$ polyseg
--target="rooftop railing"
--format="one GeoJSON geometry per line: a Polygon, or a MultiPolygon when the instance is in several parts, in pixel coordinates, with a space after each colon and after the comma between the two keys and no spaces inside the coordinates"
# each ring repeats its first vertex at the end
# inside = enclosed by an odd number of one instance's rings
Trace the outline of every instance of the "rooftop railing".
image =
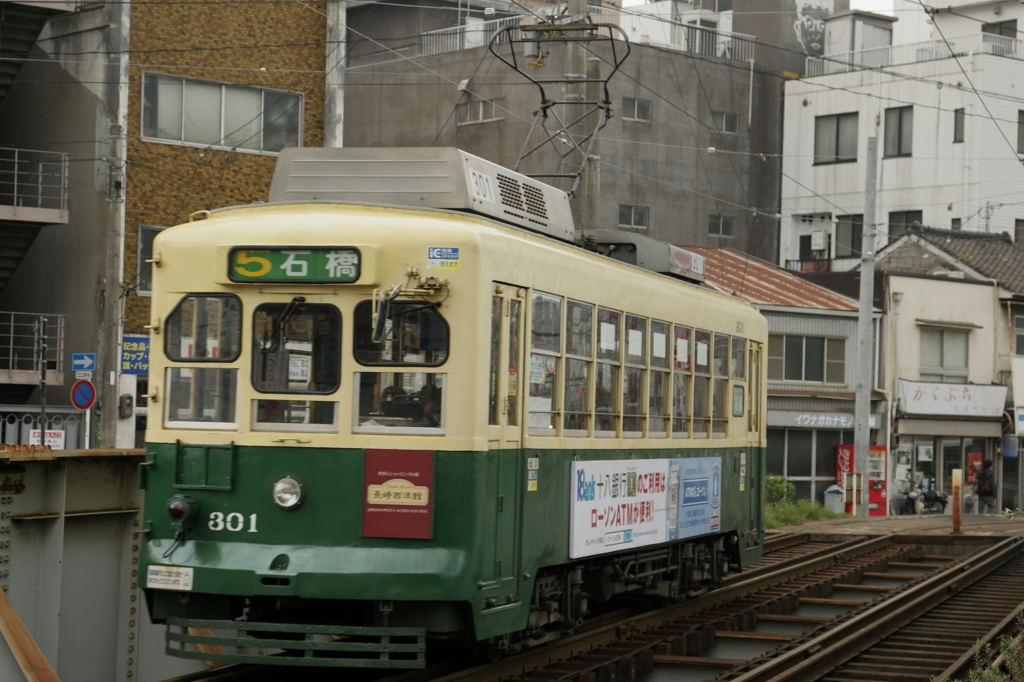
{"type": "Polygon", "coordinates": [[[940,40],[890,46],[830,55],[823,57],[807,57],[806,72],[809,77],[904,65],[967,55],[974,52],[1021,59],[1021,40],[1004,36],[985,33],[948,38],[948,43],[940,40]]]}
{"type": "Polygon", "coordinates": [[[45,335],[46,346],[45,361],[48,374],[63,372],[66,315],[25,313],[21,312],[0,312],[0,383],[32,383],[38,380],[42,360],[40,350],[42,346],[41,320],[46,318],[45,335]]]}
{"type": "MultiPolygon", "coordinates": [[[[754,57],[755,36],[687,24],[661,17],[630,14],[619,11],[592,11],[587,14],[594,23],[617,24],[629,36],[632,42],[666,48],[672,50],[747,62],[754,57]]],[[[488,45],[494,36],[505,28],[533,23],[536,18],[526,15],[522,15],[431,31],[420,36],[420,56],[428,56],[488,45]]]]}

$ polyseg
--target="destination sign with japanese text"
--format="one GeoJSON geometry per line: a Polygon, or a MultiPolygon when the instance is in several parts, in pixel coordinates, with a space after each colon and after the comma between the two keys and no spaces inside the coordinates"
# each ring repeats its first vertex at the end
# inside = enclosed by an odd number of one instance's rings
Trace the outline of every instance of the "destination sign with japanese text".
{"type": "Polygon", "coordinates": [[[293,247],[283,248],[239,247],[231,250],[229,257],[228,274],[232,282],[284,283],[299,282],[310,283],[355,283],[360,277],[360,254],[357,249],[341,247],[293,247]]]}

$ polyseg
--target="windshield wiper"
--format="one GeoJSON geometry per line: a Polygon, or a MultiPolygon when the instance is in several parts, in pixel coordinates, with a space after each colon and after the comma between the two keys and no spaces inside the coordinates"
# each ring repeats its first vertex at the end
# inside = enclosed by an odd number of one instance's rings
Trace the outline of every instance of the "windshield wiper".
{"type": "Polygon", "coordinates": [[[301,296],[295,296],[286,306],[272,329],[270,336],[269,343],[261,344],[261,352],[264,354],[275,351],[279,348],[280,344],[279,336],[282,328],[298,311],[300,305],[305,302],[305,298],[301,296]]]}

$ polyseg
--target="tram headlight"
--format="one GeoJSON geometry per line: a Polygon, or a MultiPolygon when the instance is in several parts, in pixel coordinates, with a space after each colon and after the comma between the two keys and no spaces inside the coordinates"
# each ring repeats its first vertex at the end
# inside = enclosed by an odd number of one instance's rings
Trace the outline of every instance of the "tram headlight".
{"type": "Polygon", "coordinates": [[[191,519],[196,515],[196,503],[191,497],[179,495],[176,495],[169,500],[167,504],[167,512],[172,522],[176,526],[181,526],[191,519]]]}
{"type": "Polygon", "coordinates": [[[295,509],[302,501],[304,496],[304,492],[302,483],[296,479],[290,476],[286,476],[275,483],[273,487],[273,499],[275,504],[284,509],[295,509]]]}

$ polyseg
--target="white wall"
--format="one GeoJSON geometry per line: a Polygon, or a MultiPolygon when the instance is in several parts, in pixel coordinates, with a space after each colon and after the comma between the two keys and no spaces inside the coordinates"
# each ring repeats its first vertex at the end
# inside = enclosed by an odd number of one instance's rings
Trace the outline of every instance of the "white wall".
{"type": "MultiPolygon", "coordinates": [[[[997,206],[995,204],[1020,202],[1020,188],[1024,186],[1024,171],[1016,153],[1001,136],[952,58],[887,68],[905,74],[908,78],[867,70],[786,82],[780,263],[797,258],[799,236],[791,216],[812,213],[863,214],[867,140],[874,134],[879,139],[877,218],[881,232],[877,246],[884,246],[889,211],[922,210],[923,225],[949,230],[953,218],[962,218],[964,230],[1014,233],[1014,219],[1024,219],[1024,204],[997,206]],[[857,111],[858,115],[858,162],[813,165],[815,117],[857,111]],[[914,104],[914,125],[911,157],[884,158],[884,109],[914,104]],[[954,109],[967,108],[966,143],[953,143],[954,109]],[[963,197],[965,178],[969,196],[963,197]]],[[[1011,143],[1016,146],[1017,109],[1024,110],[1024,102],[997,98],[1001,96],[1024,98],[1024,61],[982,54],[961,60],[1011,143]]]]}

